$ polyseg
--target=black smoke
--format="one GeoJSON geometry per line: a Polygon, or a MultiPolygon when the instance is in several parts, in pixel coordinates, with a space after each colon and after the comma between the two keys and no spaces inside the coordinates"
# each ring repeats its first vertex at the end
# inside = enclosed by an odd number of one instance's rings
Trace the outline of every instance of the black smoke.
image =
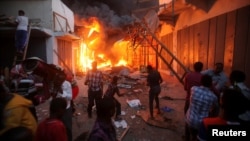
{"type": "MultiPolygon", "coordinates": [[[[76,26],[84,28],[84,27],[88,21],[91,21],[91,18],[95,17],[96,18],[100,21],[105,35],[103,37],[102,35],[103,40],[99,44],[94,47],[99,52],[107,52],[106,54],[110,53],[110,49],[113,45],[116,42],[127,36],[127,31],[126,27],[129,25],[133,24],[133,19],[130,13],[133,7],[132,0],[124,0],[126,1],[116,0],[64,0],[63,2],[74,12],[75,18],[75,24],[76,26]],[[129,4],[130,2],[130,6],[128,6],[129,4]]],[[[109,58],[110,57],[114,58],[114,54],[110,54],[109,58]]]]}

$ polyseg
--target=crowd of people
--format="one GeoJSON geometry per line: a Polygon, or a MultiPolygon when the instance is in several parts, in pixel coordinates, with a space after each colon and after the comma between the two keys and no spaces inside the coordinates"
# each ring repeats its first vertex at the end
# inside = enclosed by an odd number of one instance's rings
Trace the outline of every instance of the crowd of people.
{"type": "MultiPolygon", "coordinates": [[[[184,88],[186,91],[186,98],[184,106],[185,124],[185,140],[190,141],[207,140],[209,137],[209,130],[211,126],[222,125],[249,125],[250,119],[250,90],[244,82],[246,78],[245,73],[239,70],[233,70],[228,77],[223,71],[223,63],[216,63],[214,69],[203,70],[203,62],[195,62],[193,66],[193,70],[186,75],[184,81],[184,88]]],[[[73,109],[72,100],[73,96],[71,83],[66,78],[66,74],[59,77],[57,81],[58,88],[56,94],[53,94],[49,109],[50,112],[49,117],[38,123],[35,115],[31,111],[33,106],[32,101],[16,93],[12,93],[3,81],[0,82],[0,140],[23,141],[23,140],[32,141],[73,141],[72,128],[72,123],[73,109]]],[[[117,141],[116,132],[112,120],[122,120],[121,116],[121,105],[114,95],[122,96],[117,85],[119,77],[114,75],[109,82],[108,87],[104,92],[103,87],[104,78],[101,70],[97,70],[97,62],[92,62],[92,69],[87,72],[84,84],[88,86],[88,102],[87,113],[89,118],[92,118],[93,106],[96,105],[96,119],[93,127],[87,138],[90,141],[117,141]]],[[[148,94],[150,119],[154,120],[155,113],[153,111],[154,100],[157,111],[157,115],[161,113],[159,98],[158,97],[161,92],[160,84],[164,81],[159,71],[149,65],[147,67],[148,73],[146,81],[149,88],[148,94]]]]}
{"type": "MultiPolygon", "coordinates": [[[[184,88],[186,95],[184,107],[185,125],[185,141],[200,141],[209,140],[209,129],[214,126],[246,125],[250,127],[250,90],[245,83],[246,75],[243,71],[237,70],[233,70],[228,77],[224,71],[223,63],[215,63],[214,69],[209,69],[203,70],[203,62],[195,62],[193,66],[193,71],[187,73],[184,79],[184,88]]],[[[51,94],[51,98],[49,110],[50,112],[49,117],[38,123],[36,115],[34,111],[34,101],[15,92],[11,91],[1,77],[0,83],[0,140],[7,141],[73,141],[72,126],[72,117],[74,113],[74,107],[73,100],[75,97],[72,90],[72,85],[65,74],[57,78],[56,86],[58,87],[56,93],[51,94]]],[[[87,140],[92,141],[117,141],[116,131],[112,122],[113,116],[115,120],[122,120],[121,116],[121,103],[115,98],[115,94],[122,96],[117,85],[119,78],[118,76],[113,76],[106,91],[103,90],[104,83],[102,71],[97,69],[97,62],[92,62],[92,69],[87,72],[84,84],[88,86],[88,98],[87,113],[89,118],[92,118],[92,109],[95,104],[96,108],[96,120],[87,140]]],[[[157,115],[161,113],[159,98],[161,91],[161,84],[163,79],[159,71],[148,64],[147,69],[147,86],[150,88],[148,92],[149,106],[149,114],[151,120],[155,120],[154,105],[154,100],[157,111],[157,115]]],[[[15,21],[17,25],[15,37],[15,46],[18,53],[23,54],[27,43],[29,20],[24,11],[19,9],[18,15],[15,21]]],[[[21,69],[21,64],[17,64],[11,71],[12,82],[15,89],[21,78],[29,76],[21,69]]]]}
{"type": "Polygon", "coordinates": [[[249,106],[250,100],[249,96],[250,94],[250,90],[244,83],[246,76],[244,72],[239,70],[232,70],[228,78],[223,70],[223,63],[216,63],[213,69],[202,70],[203,66],[203,62],[197,62],[193,64],[194,70],[190,72],[185,76],[184,83],[184,88],[187,93],[186,99],[186,103],[184,107],[185,123],[185,141],[198,141],[211,140],[211,131],[212,127],[218,126],[222,128],[226,129],[227,126],[236,125],[238,125],[233,128],[239,129],[243,126],[249,125],[250,119],[249,113],[250,105],[249,106]]]}
{"type": "MultiPolygon", "coordinates": [[[[51,91],[50,104],[49,112],[50,111],[49,117],[38,123],[36,113],[32,112],[34,105],[33,100],[18,93],[18,91],[10,91],[9,87],[5,83],[4,79],[0,81],[0,140],[17,141],[25,141],[23,140],[32,141],[73,141],[72,130],[72,118],[74,113],[72,101],[74,97],[72,85],[68,79],[65,71],[58,68],[59,69],[53,85],[53,91],[51,91]],[[16,136],[15,137],[11,136],[15,132],[16,136]]],[[[115,99],[114,95],[122,96],[117,86],[118,77],[114,75],[105,93],[103,93],[103,79],[102,72],[97,69],[97,62],[92,62],[92,69],[87,74],[85,84],[88,85],[88,108],[87,112],[89,118],[92,118],[92,109],[95,104],[96,106],[96,112],[97,116],[95,124],[92,131],[88,137],[88,140],[93,141],[105,140],[106,141],[117,141],[116,132],[112,122],[112,118],[115,113],[115,120],[121,120],[120,113],[121,115],[121,105],[117,99],[115,99]]],[[[14,73],[16,78],[17,73],[14,73]]],[[[15,83],[21,82],[19,80],[15,83]]],[[[24,75],[18,75],[21,77],[24,75]]]]}

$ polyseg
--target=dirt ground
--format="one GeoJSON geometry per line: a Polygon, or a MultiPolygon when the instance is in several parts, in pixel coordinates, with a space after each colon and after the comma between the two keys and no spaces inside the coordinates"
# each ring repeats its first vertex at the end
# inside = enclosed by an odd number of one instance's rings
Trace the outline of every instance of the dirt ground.
{"type": "MultiPolygon", "coordinates": [[[[120,84],[126,83],[126,86],[132,86],[124,89],[125,85],[121,85],[120,92],[125,95],[121,97],[116,97],[120,102],[122,106],[122,111],[123,115],[121,116],[125,123],[124,127],[116,127],[118,139],[125,141],[183,141],[184,129],[184,117],[183,108],[184,104],[185,92],[182,84],[180,84],[174,76],[167,75],[162,73],[164,81],[161,85],[162,89],[160,96],[160,106],[162,110],[160,115],[157,115],[153,123],[159,126],[151,125],[152,121],[146,122],[149,109],[148,98],[148,88],[145,84],[145,77],[142,75],[137,75],[137,81],[120,80],[120,84]],[[133,100],[136,99],[140,101],[141,105],[136,107],[131,107],[127,102],[133,100]],[[144,121],[142,117],[144,117],[144,121]]],[[[87,116],[87,102],[88,104],[87,95],[87,88],[84,84],[84,77],[76,77],[80,89],[80,93],[74,101],[76,105],[76,111],[79,115],[73,117],[73,139],[85,140],[82,138],[87,134],[82,134],[91,130],[96,117],[95,112],[93,112],[93,116],[90,120],[87,116]]],[[[39,119],[39,121],[43,120],[44,118],[48,116],[48,100],[44,103],[36,107],[39,119]]]]}

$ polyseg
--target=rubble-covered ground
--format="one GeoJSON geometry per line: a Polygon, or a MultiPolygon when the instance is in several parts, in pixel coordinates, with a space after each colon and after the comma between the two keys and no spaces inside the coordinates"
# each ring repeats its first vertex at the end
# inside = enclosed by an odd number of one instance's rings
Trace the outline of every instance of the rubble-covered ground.
{"type": "MultiPolygon", "coordinates": [[[[125,96],[119,97],[116,95],[122,106],[122,115],[123,121],[121,122],[115,123],[117,131],[118,138],[123,141],[182,141],[184,133],[184,115],[183,108],[184,104],[185,92],[182,84],[180,84],[174,76],[167,75],[162,73],[164,81],[161,85],[162,89],[160,96],[160,106],[162,110],[161,112],[160,119],[156,117],[154,123],[162,126],[156,126],[149,124],[142,119],[141,114],[144,113],[148,114],[149,109],[148,94],[148,88],[145,83],[146,75],[137,71],[128,73],[125,69],[126,77],[121,77],[118,85],[120,88],[120,92],[125,96]],[[139,106],[138,103],[133,103],[134,101],[138,102],[139,100],[140,104],[139,106]]],[[[91,119],[88,118],[87,113],[87,88],[84,84],[84,76],[77,76],[76,78],[80,91],[77,97],[74,101],[76,105],[76,111],[77,115],[73,117],[73,134],[74,140],[80,140],[84,141],[84,139],[87,135],[87,132],[91,130],[96,116],[94,111],[91,119]]],[[[43,104],[37,106],[37,110],[38,116],[40,121],[48,116],[48,110],[49,102],[47,101],[43,104]]],[[[108,72],[105,74],[107,79],[112,75],[116,74],[121,75],[120,73],[108,72]]]]}

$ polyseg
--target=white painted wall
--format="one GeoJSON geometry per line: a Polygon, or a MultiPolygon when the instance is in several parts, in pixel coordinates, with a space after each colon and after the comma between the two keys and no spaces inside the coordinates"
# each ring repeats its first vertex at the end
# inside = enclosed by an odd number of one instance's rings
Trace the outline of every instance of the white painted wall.
{"type": "Polygon", "coordinates": [[[56,45],[56,41],[54,37],[49,37],[46,41],[46,52],[47,56],[46,60],[47,58],[47,63],[51,64],[55,62],[54,60],[58,57],[56,56],[55,58],[55,55],[53,51],[53,50],[57,44],[56,45]]]}
{"type": "MultiPolygon", "coordinates": [[[[52,7],[53,11],[61,15],[66,18],[69,25],[69,29],[67,29],[67,31],[68,31],[74,32],[74,14],[65,4],[60,1],[62,0],[52,0],[52,7]]],[[[61,31],[61,28],[62,26],[64,30],[62,31],[66,31],[66,26],[67,26],[66,23],[65,19],[58,17],[58,19],[60,23],[60,26],[55,20],[56,26],[54,30],[57,31],[61,31]]]]}

